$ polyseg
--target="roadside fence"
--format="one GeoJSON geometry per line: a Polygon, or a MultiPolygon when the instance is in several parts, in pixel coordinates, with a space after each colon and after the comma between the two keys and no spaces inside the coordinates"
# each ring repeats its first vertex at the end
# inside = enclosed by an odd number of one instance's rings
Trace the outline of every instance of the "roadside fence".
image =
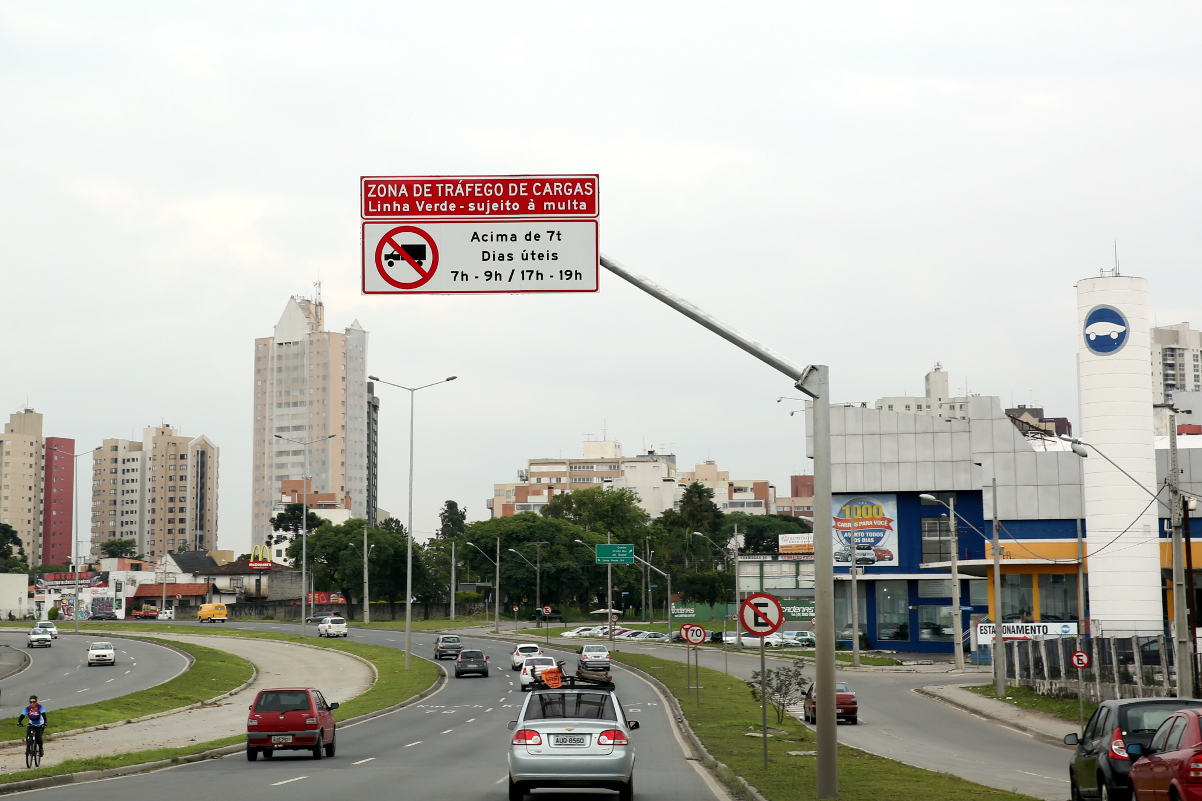
{"type": "Polygon", "coordinates": [[[1102,637],[1083,636],[1005,641],[1007,682],[1012,685],[1027,687],[1043,695],[1075,698],[1080,694],[1093,701],[1130,698],[1175,696],[1175,665],[1172,641],[1163,635],[1102,637]],[[1080,670],[1072,665],[1071,657],[1074,651],[1082,651],[1090,656],[1090,666],[1080,670]]]}

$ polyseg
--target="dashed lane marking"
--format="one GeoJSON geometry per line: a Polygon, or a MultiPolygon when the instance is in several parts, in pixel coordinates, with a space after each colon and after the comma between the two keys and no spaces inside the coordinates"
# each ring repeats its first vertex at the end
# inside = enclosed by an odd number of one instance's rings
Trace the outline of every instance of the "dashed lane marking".
{"type": "Polygon", "coordinates": [[[107,679],[105,683],[110,683],[116,680],[114,679],[109,679],[108,681],[107,679]]]}
{"type": "Polygon", "coordinates": [[[485,713],[490,712],[495,708],[489,707],[491,708],[484,709],[485,713]]]}
{"type": "Polygon", "coordinates": [[[453,731],[453,729],[449,729],[442,732],[440,733],[443,734],[449,733],[453,731]]]}
{"type": "Polygon", "coordinates": [[[357,761],[352,763],[352,765],[358,765],[375,760],[376,758],[372,757],[357,761]]]}
{"type": "Polygon", "coordinates": [[[125,672],[126,675],[130,673],[132,671],[128,670],[126,671],[125,672]]]}
{"type": "Polygon", "coordinates": [[[83,688],[85,689],[78,690],[75,692],[79,693],[83,692],[88,691],[89,688],[83,688]]]}
{"type": "Polygon", "coordinates": [[[473,718],[466,721],[464,722],[467,723],[475,722],[476,718],[473,718]]]}
{"type": "Polygon", "coordinates": [[[423,741],[415,741],[415,742],[408,744],[404,746],[403,747],[407,748],[421,743],[423,741]]]}
{"type": "Polygon", "coordinates": [[[505,776],[495,782],[495,784],[500,784],[504,782],[508,779],[508,776],[505,776]]]}
{"type": "Polygon", "coordinates": [[[277,786],[286,784],[301,780],[308,778],[307,776],[302,776],[270,784],[273,786],[277,786]]]}

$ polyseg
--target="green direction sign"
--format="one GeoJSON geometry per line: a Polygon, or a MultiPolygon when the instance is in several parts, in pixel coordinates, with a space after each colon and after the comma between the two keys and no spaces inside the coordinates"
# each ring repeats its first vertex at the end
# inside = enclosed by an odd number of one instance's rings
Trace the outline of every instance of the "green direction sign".
{"type": "Polygon", "coordinates": [[[599,544],[595,546],[597,564],[634,564],[634,544],[599,544]]]}

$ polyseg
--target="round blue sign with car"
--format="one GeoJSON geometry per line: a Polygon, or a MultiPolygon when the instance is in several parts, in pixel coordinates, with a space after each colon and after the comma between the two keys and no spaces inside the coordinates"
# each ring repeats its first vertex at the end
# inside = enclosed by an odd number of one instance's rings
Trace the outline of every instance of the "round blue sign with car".
{"type": "Polygon", "coordinates": [[[1099,305],[1091,309],[1085,318],[1083,334],[1086,347],[1092,352],[1099,355],[1110,355],[1122,349],[1128,340],[1129,326],[1127,319],[1117,308],[1107,305],[1099,305]]]}

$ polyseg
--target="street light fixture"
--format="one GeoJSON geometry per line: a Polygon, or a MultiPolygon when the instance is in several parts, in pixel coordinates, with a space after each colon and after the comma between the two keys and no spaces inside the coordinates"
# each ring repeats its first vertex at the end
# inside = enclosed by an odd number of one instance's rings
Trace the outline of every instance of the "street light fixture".
{"type": "Polygon", "coordinates": [[[414,419],[415,393],[419,390],[456,380],[458,376],[450,376],[440,381],[417,387],[409,387],[385,381],[376,376],[367,376],[370,380],[410,392],[410,447],[407,539],[406,604],[405,645],[405,669],[410,670],[411,660],[412,605],[413,515],[414,449],[414,419]]]}
{"type": "Polygon", "coordinates": [[[304,449],[303,485],[302,522],[302,583],[301,636],[306,637],[306,624],[308,597],[307,551],[308,522],[307,517],[308,513],[307,496],[310,480],[308,473],[308,449],[310,445],[336,437],[332,434],[306,441],[293,439],[276,434],[275,438],[301,445],[304,449]]]}
{"type": "MultiPolygon", "coordinates": [[[[961,672],[965,668],[962,644],[962,613],[960,609],[960,583],[958,567],[958,528],[955,511],[955,496],[950,496],[950,502],[946,502],[934,495],[925,493],[918,496],[923,500],[945,506],[949,511],[951,556],[952,592],[954,631],[954,653],[956,669],[961,672]]],[[[858,620],[853,625],[853,636],[858,646],[858,620]]],[[[1000,625],[995,623],[995,637],[1000,635],[1000,625]]],[[[855,552],[853,543],[852,563],[855,568],[855,552]]],[[[998,599],[999,607],[1000,611],[1000,599],[998,599]]]]}
{"type": "Polygon", "coordinates": [[[495,617],[495,630],[498,635],[500,633],[499,624],[499,609],[500,599],[499,576],[500,550],[500,539],[498,535],[496,539],[496,560],[491,558],[477,546],[471,542],[466,543],[474,548],[485,556],[490,562],[494,564],[496,572],[494,587],[495,617]]]}

